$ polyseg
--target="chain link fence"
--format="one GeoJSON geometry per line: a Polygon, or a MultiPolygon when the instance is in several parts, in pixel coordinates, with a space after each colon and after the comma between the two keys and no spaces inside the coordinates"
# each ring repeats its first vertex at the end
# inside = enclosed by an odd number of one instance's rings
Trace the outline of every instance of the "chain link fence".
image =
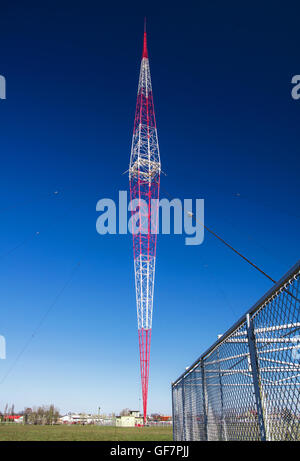
{"type": "Polygon", "coordinates": [[[173,437],[175,441],[209,440],[214,441],[265,440],[270,441],[289,440],[300,440],[300,320],[299,316],[300,296],[300,260],[284,277],[191,366],[172,385],[173,425],[173,437]]]}

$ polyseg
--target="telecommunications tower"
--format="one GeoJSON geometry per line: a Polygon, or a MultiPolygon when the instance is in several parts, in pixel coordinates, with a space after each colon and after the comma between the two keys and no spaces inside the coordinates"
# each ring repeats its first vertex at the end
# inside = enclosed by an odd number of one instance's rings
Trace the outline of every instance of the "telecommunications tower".
{"type": "Polygon", "coordinates": [[[135,280],[140,360],[144,423],[146,422],[149,373],[150,347],[151,337],[153,302],[155,270],[158,212],[157,204],[159,197],[159,191],[161,167],[154,109],[152,89],[148,56],[146,26],[144,32],[143,50],[140,71],[138,90],[129,169],[130,193],[132,208],[132,226],[137,225],[133,230],[133,245],[135,280]]]}

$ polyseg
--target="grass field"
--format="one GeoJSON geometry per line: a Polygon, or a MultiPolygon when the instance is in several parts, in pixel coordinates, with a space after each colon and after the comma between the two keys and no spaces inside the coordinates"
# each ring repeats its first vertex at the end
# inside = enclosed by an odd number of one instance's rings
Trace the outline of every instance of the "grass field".
{"type": "Polygon", "coordinates": [[[0,441],[172,441],[172,427],[146,427],[122,428],[111,426],[59,426],[40,426],[28,425],[6,424],[0,424],[0,441]]]}

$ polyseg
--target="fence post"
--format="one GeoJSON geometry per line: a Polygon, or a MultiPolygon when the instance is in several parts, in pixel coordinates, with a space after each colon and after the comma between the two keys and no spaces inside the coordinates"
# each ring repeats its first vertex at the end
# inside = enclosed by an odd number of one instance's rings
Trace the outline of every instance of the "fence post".
{"type": "Polygon", "coordinates": [[[182,400],[183,418],[183,426],[182,430],[183,434],[183,439],[185,442],[186,438],[186,427],[185,429],[186,423],[185,406],[185,391],[184,387],[185,377],[183,377],[182,380],[182,400]]]}
{"type": "Polygon", "coordinates": [[[175,418],[174,401],[174,390],[173,383],[171,383],[172,402],[172,424],[173,428],[172,426],[173,432],[173,441],[175,441],[175,418]]]}
{"type": "Polygon", "coordinates": [[[206,388],[205,381],[204,362],[202,358],[201,360],[201,371],[202,385],[203,405],[203,417],[204,433],[204,437],[207,442],[208,438],[208,429],[207,424],[208,424],[207,420],[206,401],[206,388]]]}
{"type": "Polygon", "coordinates": [[[262,441],[266,441],[266,434],[264,416],[262,404],[260,385],[259,368],[256,347],[255,335],[253,326],[253,322],[248,313],[246,316],[248,344],[249,344],[250,360],[252,372],[253,381],[258,418],[260,432],[260,436],[262,441]]]}
{"type": "MultiPolygon", "coordinates": [[[[225,418],[224,409],[223,393],[222,378],[220,362],[220,359],[219,348],[217,348],[218,367],[219,373],[220,394],[221,404],[221,436],[222,438],[224,434],[224,438],[226,442],[227,440],[227,430],[225,418]]],[[[219,340],[222,335],[221,335],[217,337],[219,340]]]]}

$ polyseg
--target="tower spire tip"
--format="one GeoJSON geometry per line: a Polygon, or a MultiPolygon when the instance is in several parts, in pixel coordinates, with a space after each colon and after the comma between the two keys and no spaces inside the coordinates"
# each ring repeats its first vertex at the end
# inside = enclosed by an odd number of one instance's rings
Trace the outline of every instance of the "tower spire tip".
{"type": "Polygon", "coordinates": [[[144,34],[143,47],[143,51],[142,58],[148,58],[147,41],[146,23],[146,17],[145,15],[144,22],[144,34]]]}

